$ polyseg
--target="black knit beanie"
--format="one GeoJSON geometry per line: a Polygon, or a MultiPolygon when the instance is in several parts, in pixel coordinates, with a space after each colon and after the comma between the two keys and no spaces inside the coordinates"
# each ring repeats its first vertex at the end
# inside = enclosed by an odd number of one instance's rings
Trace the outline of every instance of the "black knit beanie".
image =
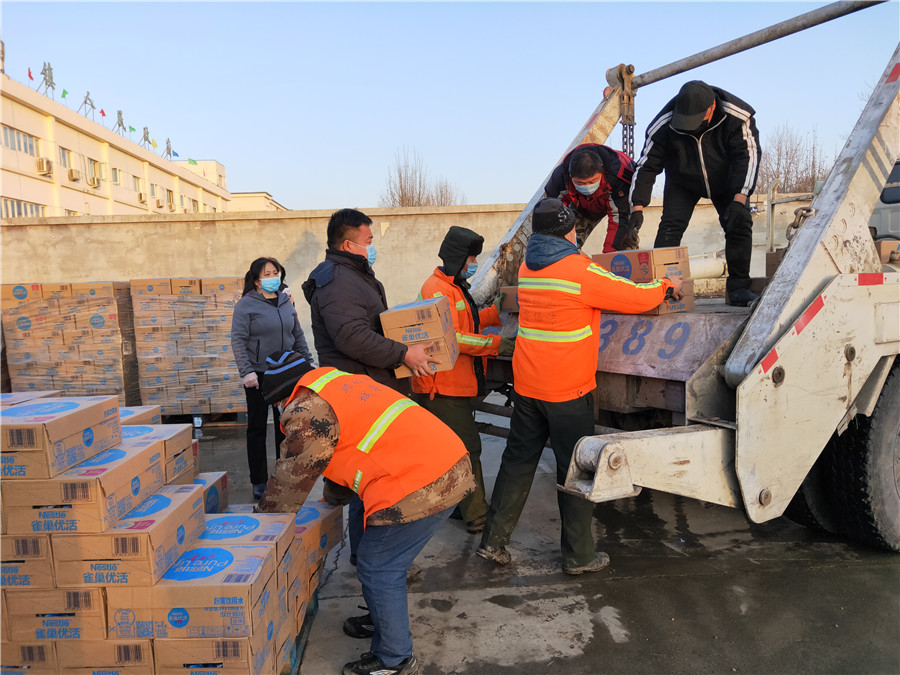
{"type": "Polygon", "coordinates": [[[537,204],[532,214],[532,233],[563,237],[571,231],[575,224],[575,213],[558,199],[554,198],[546,198],[537,204]]]}

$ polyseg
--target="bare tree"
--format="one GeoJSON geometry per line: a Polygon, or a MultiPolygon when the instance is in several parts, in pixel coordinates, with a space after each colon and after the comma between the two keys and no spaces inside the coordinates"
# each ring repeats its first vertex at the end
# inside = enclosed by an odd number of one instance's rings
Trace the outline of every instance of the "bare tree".
{"type": "Polygon", "coordinates": [[[465,203],[465,198],[445,178],[440,178],[433,182],[429,180],[423,161],[415,149],[410,152],[406,147],[396,151],[393,166],[389,167],[387,185],[379,200],[379,205],[384,207],[395,206],[403,207],[412,206],[445,206],[465,203]]]}
{"type": "Polygon", "coordinates": [[[756,190],[759,194],[767,191],[777,183],[777,191],[783,193],[799,193],[812,192],[816,181],[826,178],[830,166],[825,157],[814,130],[805,139],[785,123],[771,131],[763,150],[756,190]]]}

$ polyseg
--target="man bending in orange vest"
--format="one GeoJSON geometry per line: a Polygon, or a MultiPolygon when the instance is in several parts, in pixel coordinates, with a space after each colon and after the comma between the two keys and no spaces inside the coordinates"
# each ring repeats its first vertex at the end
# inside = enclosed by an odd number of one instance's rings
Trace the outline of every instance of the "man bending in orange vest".
{"type": "MultiPolygon", "coordinates": [[[[487,522],[477,555],[500,565],[508,564],[512,558],[505,548],[522,512],[547,438],[551,440],[557,467],[557,484],[563,484],[575,445],[580,438],[594,433],[593,402],[598,355],[601,308],[627,313],[642,313],[659,305],[670,291],[675,300],[682,297],[680,279],[658,279],[648,283],[637,284],[607,271],[580,253],[576,245],[575,214],[558,199],[544,199],[536,205],[532,218],[532,233],[518,278],[519,327],[513,359],[514,402],[509,435],[490,502],[487,522]]],[[[562,568],[568,575],[599,571],[609,563],[608,554],[596,552],[591,527],[593,504],[578,496],[557,492],[561,522],[562,568]]]]}
{"type": "Polygon", "coordinates": [[[325,367],[314,368],[296,352],[283,352],[270,355],[260,390],[266,402],[282,407],[281,422],[285,435],[281,454],[260,505],[260,511],[298,510],[320,475],[326,477],[324,495],[329,504],[346,504],[354,492],[362,500],[365,514],[365,529],[357,551],[357,573],[374,628],[370,651],[343,667],[343,675],[408,675],[418,671],[411,638],[407,598],[407,572],[410,565],[459,502],[475,488],[469,457],[464,444],[445,424],[409,399],[369,377],[325,367]]]}

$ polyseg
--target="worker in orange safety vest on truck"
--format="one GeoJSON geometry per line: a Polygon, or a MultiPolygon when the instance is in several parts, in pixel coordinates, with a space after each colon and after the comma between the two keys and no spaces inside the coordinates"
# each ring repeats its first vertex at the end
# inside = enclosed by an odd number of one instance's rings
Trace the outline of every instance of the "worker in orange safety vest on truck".
{"type": "Polygon", "coordinates": [[[483,532],[488,506],[486,500],[480,456],[482,449],[479,430],[475,418],[475,407],[485,395],[485,356],[512,356],[515,341],[498,335],[481,335],[481,329],[501,325],[499,311],[503,298],[499,293],[493,304],[479,310],[470,294],[467,280],[477,272],[477,257],[482,251],[484,238],[472,230],[451,225],[439,249],[439,256],[443,262],[423,284],[419,298],[424,300],[445,295],[450,301],[454,329],[459,348],[459,355],[453,369],[411,379],[415,400],[449,426],[463,441],[469,453],[476,485],[475,492],[460,503],[458,511],[451,517],[464,519],[468,533],[475,534],[483,532]]]}
{"type": "MultiPolygon", "coordinates": [[[[525,504],[542,451],[549,437],[557,464],[557,484],[563,484],[577,440],[594,433],[593,395],[599,351],[601,308],[626,313],[644,313],[670,297],[681,300],[681,279],[666,278],[638,284],[609,272],[580,253],[576,245],[575,213],[558,199],[549,198],[538,203],[532,215],[532,233],[518,278],[519,327],[513,359],[514,391],[510,432],[490,501],[487,523],[477,555],[500,565],[508,564],[512,557],[506,549],[525,504]]],[[[561,522],[562,568],[568,575],[599,571],[609,563],[608,554],[596,552],[591,527],[593,504],[583,498],[558,491],[557,496],[561,522]]]]}
{"type": "Polygon", "coordinates": [[[298,511],[320,474],[325,476],[324,497],[331,504],[347,504],[354,493],[361,499],[365,514],[365,527],[357,551],[357,575],[370,614],[346,620],[343,630],[352,637],[372,639],[371,646],[359,660],[345,664],[342,675],[411,675],[418,671],[409,625],[407,574],[411,563],[463,498],[473,490],[473,479],[467,451],[457,436],[442,422],[405,396],[365,375],[347,373],[333,368],[316,368],[294,351],[271,354],[261,387],[264,400],[283,409],[281,419],[285,435],[281,455],[258,508],[265,512],[298,511]]]}

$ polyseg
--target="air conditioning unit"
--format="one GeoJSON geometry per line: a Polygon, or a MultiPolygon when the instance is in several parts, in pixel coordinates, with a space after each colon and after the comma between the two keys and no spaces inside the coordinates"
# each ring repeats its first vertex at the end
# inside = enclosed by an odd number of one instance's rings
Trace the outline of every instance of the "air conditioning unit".
{"type": "Polygon", "coordinates": [[[167,205],[167,207],[170,212],[174,212],[175,210],[175,204],[172,202],[168,202],[167,205]]]}
{"type": "Polygon", "coordinates": [[[156,201],[156,207],[158,208],[162,208],[164,205],[164,203],[162,199],[157,198],[156,201]]]}
{"type": "Polygon", "coordinates": [[[138,201],[141,203],[145,203],[147,202],[147,198],[146,194],[142,192],[138,192],[137,195],[138,201]]]}
{"type": "Polygon", "coordinates": [[[92,188],[100,188],[100,178],[96,176],[89,176],[87,180],[88,185],[92,188]]]}
{"type": "Polygon", "coordinates": [[[37,159],[37,170],[38,174],[43,175],[50,175],[52,172],[52,162],[48,158],[42,157],[37,159]]]}
{"type": "Polygon", "coordinates": [[[78,169],[70,168],[68,171],[68,180],[76,182],[80,180],[80,173],[78,169]]]}

